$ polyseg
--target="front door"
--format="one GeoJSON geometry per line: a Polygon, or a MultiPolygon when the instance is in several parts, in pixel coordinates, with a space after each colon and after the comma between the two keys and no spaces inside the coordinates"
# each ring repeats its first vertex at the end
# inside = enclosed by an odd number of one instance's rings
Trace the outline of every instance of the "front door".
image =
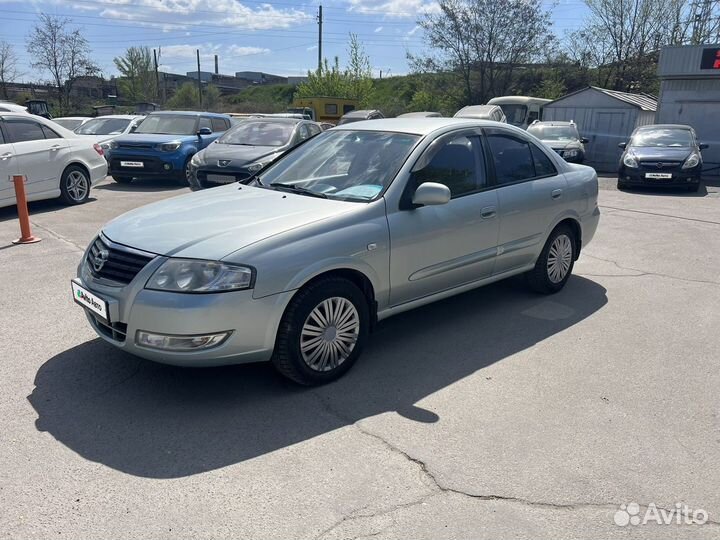
{"type": "Polygon", "coordinates": [[[0,207],[7,206],[15,203],[15,194],[12,176],[18,174],[17,163],[14,152],[13,145],[5,141],[2,130],[0,128],[0,207]]]}
{"type": "Polygon", "coordinates": [[[491,275],[496,254],[498,229],[496,192],[488,187],[486,168],[479,135],[475,132],[457,132],[439,139],[428,148],[413,170],[401,202],[401,208],[387,211],[392,249],[390,263],[390,305],[397,305],[484,278],[491,275]],[[446,205],[412,207],[411,201],[415,188],[426,181],[444,184],[450,189],[452,198],[446,205]]]}

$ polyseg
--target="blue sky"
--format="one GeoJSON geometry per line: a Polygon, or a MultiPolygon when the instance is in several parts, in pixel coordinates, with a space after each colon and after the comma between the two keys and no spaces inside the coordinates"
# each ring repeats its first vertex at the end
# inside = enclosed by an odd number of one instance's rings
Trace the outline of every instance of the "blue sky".
{"type": "MultiPolygon", "coordinates": [[[[303,75],[317,64],[317,2],[282,0],[270,2],[238,0],[0,0],[0,38],[15,45],[24,81],[37,80],[43,76],[29,68],[30,59],[25,49],[26,37],[40,11],[71,18],[76,27],[81,28],[93,51],[93,57],[106,76],[117,74],[112,60],[131,45],[146,45],[162,50],[162,70],[180,73],[196,69],[195,49],[200,49],[202,70],[213,71],[213,54],[219,54],[221,73],[232,74],[237,71],[251,70],[286,75],[303,75]]],[[[407,73],[406,51],[417,53],[423,50],[422,31],[414,24],[420,14],[434,7],[434,0],[323,0],[324,19],[323,34],[323,56],[331,58],[338,54],[343,63],[349,32],[357,33],[370,57],[374,71],[392,75],[407,73]]],[[[582,22],[586,9],[581,0],[544,1],[545,6],[552,11],[555,31],[560,34],[575,28],[582,22]]]]}

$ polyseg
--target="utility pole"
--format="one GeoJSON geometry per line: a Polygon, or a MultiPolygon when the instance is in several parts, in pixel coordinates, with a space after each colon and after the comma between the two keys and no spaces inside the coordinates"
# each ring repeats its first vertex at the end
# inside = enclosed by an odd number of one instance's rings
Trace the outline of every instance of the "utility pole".
{"type": "Polygon", "coordinates": [[[154,69],[155,73],[156,91],[155,95],[155,99],[159,100],[160,92],[159,76],[158,69],[157,50],[153,48],[154,69]]]}
{"type": "Polygon", "coordinates": [[[319,5],[317,20],[318,22],[318,73],[320,73],[322,68],[322,32],[323,16],[322,5],[319,5]]]}
{"type": "Polygon", "coordinates": [[[202,86],[201,81],[200,62],[200,58],[199,49],[196,49],[197,61],[197,73],[198,89],[199,109],[202,109],[202,86]]]}

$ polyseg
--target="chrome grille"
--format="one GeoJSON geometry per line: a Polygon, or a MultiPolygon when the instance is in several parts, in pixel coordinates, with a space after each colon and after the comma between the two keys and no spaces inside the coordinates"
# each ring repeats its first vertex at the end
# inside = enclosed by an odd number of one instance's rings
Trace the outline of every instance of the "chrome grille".
{"type": "Polygon", "coordinates": [[[130,283],[143,267],[152,260],[154,256],[141,254],[135,251],[128,250],[114,244],[111,246],[99,236],[90,248],[86,262],[88,268],[94,277],[106,279],[117,283],[126,284],[130,283]]]}

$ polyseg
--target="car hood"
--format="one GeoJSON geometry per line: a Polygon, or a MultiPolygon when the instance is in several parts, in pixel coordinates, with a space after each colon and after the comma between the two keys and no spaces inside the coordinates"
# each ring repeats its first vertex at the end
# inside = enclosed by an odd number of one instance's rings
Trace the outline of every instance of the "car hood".
{"type": "Polygon", "coordinates": [[[543,143],[555,150],[562,150],[574,148],[580,148],[580,142],[575,140],[543,140],[541,139],[543,143]]]}
{"type": "Polygon", "coordinates": [[[630,149],[639,161],[651,161],[656,160],[661,161],[665,160],[670,161],[682,161],[686,159],[692,150],[690,147],[636,147],[632,146],[630,149]]]}
{"type": "Polygon", "coordinates": [[[202,153],[202,159],[209,165],[215,166],[219,159],[226,160],[230,160],[227,166],[231,168],[245,165],[282,152],[285,150],[285,147],[267,146],[253,146],[233,145],[217,143],[213,143],[206,148],[202,153]]]}
{"type": "Polygon", "coordinates": [[[205,259],[219,260],[242,248],[272,236],[353,210],[359,203],[325,199],[262,188],[232,184],[188,194],[151,204],[129,212],[113,220],[103,228],[103,232],[111,241],[145,251],[161,255],[205,259]]]}
{"type": "Polygon", "coordinates": [[[176,141],[192,141],[197,139],[197,135],[181,135],[159,134],[142,134],[135,133],[121,136],[114,136],[116,141],[119,143],[146,143],[157,144],[176,141]]]}

